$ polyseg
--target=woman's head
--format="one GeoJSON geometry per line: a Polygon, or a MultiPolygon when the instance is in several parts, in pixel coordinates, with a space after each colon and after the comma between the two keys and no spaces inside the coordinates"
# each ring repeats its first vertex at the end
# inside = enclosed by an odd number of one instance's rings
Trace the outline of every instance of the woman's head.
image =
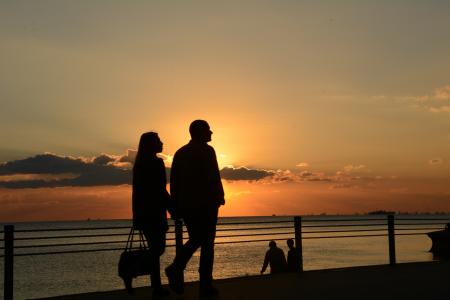
{"type": "Polygon", "coordinates": [[[138,148],[138,155],[153,154],[159,153],[162,152],[163,146],[163,144],[160,139],[157,133],[155,132],[146,132],[141,135],[138,148]]]}

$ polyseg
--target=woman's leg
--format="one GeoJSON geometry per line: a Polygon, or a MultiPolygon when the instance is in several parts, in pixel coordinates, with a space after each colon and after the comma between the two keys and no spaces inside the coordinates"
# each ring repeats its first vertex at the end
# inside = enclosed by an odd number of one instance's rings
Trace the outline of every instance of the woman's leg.
{"type": "Polygon", "coordinates": [[[144,230],[143,233],[147,241],[150,252],[151,262],[151,268],[150,272],[151,282],[151,286],[154,288],[161,288],[160,263],[160,256],[164,253],[165,249],[166,239],[165,232],[163,231],[144,230]]]}

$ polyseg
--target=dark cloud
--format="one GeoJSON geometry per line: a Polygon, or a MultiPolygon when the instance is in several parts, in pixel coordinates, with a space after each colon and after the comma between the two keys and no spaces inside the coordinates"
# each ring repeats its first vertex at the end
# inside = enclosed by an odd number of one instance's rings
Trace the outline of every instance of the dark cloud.
{"type": "Polygon", "coordinates": [[[96,157],[91,161],[95,164],[102,165],[106,165],[111,162],[115,161],[117,159],[113,156],[111,156],[106,154],[102,154],[102,155],[96,157]]]}
{"type": "Polygon", "coordinates": [[[235,168],[231,167],[225,167],[220,171],[222,179],[229,180],[247,180],[251,181],[254,180],[259,180],[268,177],[272,176],[274,173],[271,171],[261,170],[255,169],[251,169],[244,167],[235,168]]]}
{"type": "Polygon", "coordinates": [[[29,174],[62,174],[66,173],[77,174],[72,178],[66,178],[59,180],[40,180],[0,181],[0,187],[13,188],[29,188],[48,187],[71,186],[89,186],[108,185],[131,184],[132,174],[131,169],[126,169],[107,164],[112,161],[108,155],[102,155],[90,161],[79,158],[65,157],[47,153],[24,159],[3,163],[0,167],[0,175],[29,174]]]}
{"type": "Polygon", "coordinates": [[[87,165],[81,158],[63,157],[47,153],[46,154],[38,155],[29,158],[7,162],[0,165],[0,175],[21,174],[52,174],[67,173],[68,171],[74,173],[81,173],[86,167],[87,165]]]}

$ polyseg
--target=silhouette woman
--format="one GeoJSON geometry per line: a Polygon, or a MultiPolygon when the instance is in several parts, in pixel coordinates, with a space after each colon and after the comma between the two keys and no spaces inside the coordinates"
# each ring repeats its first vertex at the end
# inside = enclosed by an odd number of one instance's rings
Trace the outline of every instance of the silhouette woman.
{"type": "Polygon", "coordinates": [[[147,241],[150,251],[152,269],[150,273],[151,283],[153,290],[153,295],[158,296],[167,296],[170,292],[162,287],[160,273],[160,256],[165,252],[166,234],[168,227],[166,214],[169,201],[169,195],[166,189],[166,178],[165,167],[162,159],[158,158],[156,154],[161,152],[163,144],[156,132],[148,132],[141,135],[138,150],[133,168],[133,183],[132,198],[133,224],[134,228],[142,230],[144,236],[147,241]]]}

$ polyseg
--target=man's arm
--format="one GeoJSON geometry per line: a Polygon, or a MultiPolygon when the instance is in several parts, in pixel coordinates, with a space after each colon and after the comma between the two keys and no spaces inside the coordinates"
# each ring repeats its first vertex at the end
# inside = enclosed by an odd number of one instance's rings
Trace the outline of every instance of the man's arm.
{"type": "Polygon", "coordinates": [[[179,173],[179,166],[178,158],[179,160],[177,153],[175,153],[172,163],[170,175],[170,195],[172,204],[172,208],[171,217],[174,220],[178,218],[179,212],[179,173]]]}
{"type": "Polygon", "coordinates": [[[225,204],[224,193],[224,191],[221,179],[220,172],[215,151],[211,146],[211,162],[213,174],[212,175],[214,179],[214,190],[217,194],[217,200],[218,206],[223,205],[225,204]]]}

